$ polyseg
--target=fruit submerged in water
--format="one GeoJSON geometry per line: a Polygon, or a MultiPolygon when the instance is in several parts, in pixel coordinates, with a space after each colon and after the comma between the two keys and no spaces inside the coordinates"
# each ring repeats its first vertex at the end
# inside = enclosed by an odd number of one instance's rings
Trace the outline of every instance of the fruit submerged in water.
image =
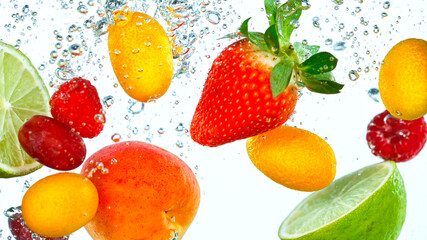
{"type": "Polygon", "coordinates": [[[95,217],[84,227],[94,240],[116,240],[151,239],[155,240],[172,239],[181,239],[195,217],[200,202],[200,192],[198,183],[193,172],[181,159],[165,150],[150,144],[134,141],[119,143],[105,147],[92,155],[84,164],[81,173],[89,178],[99,191],[99,207],[95,217]]]}
{"type": "Polygon", "coordinates": [[[173,59],[171,43],[165,31],[159,23],[151,17],[143,13],[137,12],[131,12],[127,13],[121,12],[116,12],[116,24],[110,26],[109,31],[108,44],[111,62],[116,76],[121,86],[128,95],[138,101],[145,102],[156,99],[165,94],[171,84],[173,73],[173,59]]]}
{"type": "Polygon", "coordinates": [[[295,190],[304,191],[316,191],[327,187],[334,179],[336,171],[336,161],[334,153],[332,149],[327,142],[318,136],[310,132],[305,130],[287,126],[280,126],[280,127],[253,137],[247,139],[247,148],[248,154],[253,163],[261,172],[274,181],[282,185],[295,190]]]}
{"type": "Polygon", "coordinates": [[[43,178],[30,187],[25,194],[22,203],[22,213],[24,220],[29,228],[37,234],[48,237],[59,237],[71,234],[81,228],[92,219],[96,212],[98,205],[98,194],[96,188],[90,181],[79,174],[73,173],[59,173],[43,178]]]}
{"type": "Polygon", "coordinates": [[[18,133],[19,141],[22,147],[29,155],[42,164],[48,167],[58,170],[71,170],[80,166],[84,161],[86,154],[86,147],[82,138],[71,130],[68,126],[50,117],[35,115],[26,122],[20,129],[18,133]]]}
{"type": "Polygon", "coordinates": [[[22,240],[39,239],[38,237],[40,237],[40,239],[48,240],[65,240],[70,238],[67,236],[55,238],[49,238],[41,237],[37,234],[30,230],[26,224],[25,223],[22,216],[21,207],[17,207],[13,209],[16,211],[13,215],[8,217],[8,222],[9,228],[15,240],[22,240]]]}
{"type": "Polygon", "coordinates": [[[382,100],[386,108],[394,117],[405,120],[412,120],[419,119],[427,113],[427,41],[420,39],[407,39],[398,43],[389,51],[384,60],[380,70],[379,83],[379,89],[382,100]]]}

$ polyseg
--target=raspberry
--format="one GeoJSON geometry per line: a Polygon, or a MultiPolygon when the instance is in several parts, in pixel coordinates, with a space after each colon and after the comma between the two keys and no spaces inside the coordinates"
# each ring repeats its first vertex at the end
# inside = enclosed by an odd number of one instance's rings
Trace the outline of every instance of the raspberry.
{"type": "Polygon", "coordinates": [[[90,138],[96,137],[103,129],[105,122],[105,115],[103,112],[101,103],[96,88],[87,80],[78,77],[70,80],[62,84],[59,88],[53,95],[50,101],[51,113],[54,118],[71,127],[77,133],[81,135],[81,137],[90,138]]]}
{"type": "Polygon", "coordinates": [[[423,117],[412,121],[397,119],[390,115],[388,111],[384,111],[383,113],[376,115],[368,125],[367,142],[372,151],[373,154],[380,157],[385,160],[391,160],[397,162],[407,161],[413,158],[421,151],[425,144],[427,139],[427,126],[423,117]]]}

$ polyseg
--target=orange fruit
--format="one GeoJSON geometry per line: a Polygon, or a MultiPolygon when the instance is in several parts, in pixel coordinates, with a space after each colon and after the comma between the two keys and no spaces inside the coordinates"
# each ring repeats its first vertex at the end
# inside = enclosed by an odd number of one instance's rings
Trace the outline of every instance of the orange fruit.
{"type": "Polygon", "coordinates": [[[30,187],[25,194],[23,199],[21,208],[24,220],[29,228],[34,232],[40,235],[48,237],[60,237],[71,234],[85,225],[94,217],[98,206],[98,195],[97,190],[91,181],[76,173],[70,173],[66,172],[56,174],[43,178],[30,187]]]}
{"type": "Polygon", "coordinates": [[[247,151],[250,158],[253,163],[261,172],[274,181],[284,186],[295,190],[304,191],[316,191],[325,188],[334,180],[336,172],[336,161],[334,153],[332,149],[327,142],[318,136],[311,132],[293,127],[285,126],[280,127],[247,139],[247,151]]]}
{"type": "Polygon", "coordinates": [[[427,41],[420,39],[407,39],[398,43],[389,51],[384,60],[380,70],[379,83],[379,89],[382,100],[386,108],[394,117],[405,120],[414,120],[424,116],[427,112],[427,41]]]}
{"type": "Polygon", "coordinates": [[[115,13],[116,19],[116,24],[110,26],[109,30],[108,43],[110,59],[116,76],[121,86],[128,95],[138,101],[145,102],[156,99],[164,95],[170,86],[173,75],[173,62],[172,47],[168,37],[165,31],[157,21],[148,15],[138,12],[125,12],[121,11],[115,13]]]}

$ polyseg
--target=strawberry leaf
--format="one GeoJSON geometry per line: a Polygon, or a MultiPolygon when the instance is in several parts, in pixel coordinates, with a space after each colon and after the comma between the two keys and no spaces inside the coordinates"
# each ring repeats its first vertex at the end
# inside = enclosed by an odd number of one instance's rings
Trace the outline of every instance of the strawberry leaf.
{"type": "Polygon", "coordinates": [[[248,29],[248,23],[251,18],[247,18],[241,25],[240,28],[240,32],[245,36],[253,43],[263,50],[266,51],[271,51],[271,50],[266,43],[264,39],[264,34],[257,32],[249,32],[248,29]]]}
{"type": "Polygon", "coordinates": [[[276,22],[277,6],[276,4],[277,0],[264,0],[265,9],[267,14],[267,17],[269,21],[269,25],[271,26],[275,24],[276,22]]]}
{"type": "Polygon", "coordinates": [[[292,73],[293,72],[294,62],[287,58],[284,58],[282,61],[275,65],[270,75],[270,86],[272,91],[273,97],[274,99],[278,96],[286,89],[289,84],[292,73]]]}
{"type": "Polygon", "coordinates": [[[271,25],[266,31],[264,35],[264,39],[268,47],[272,52],[276,54],[278,53],[280,49],[278,36],[276,31],[276,27],[275,25],[271,25]]]}
{"type": "Polygon", "coordinates": [[[293,0],[289,0],[289,1],[279,7],[277,11],[276,18],[277,31],[279,36],[282,41],[286,42],[290,42],[290,38],[293,31],[294,30],[293,23],[299,19],[301,15],[302,11],[301,6],[301,2],[299,1],[300,2],[293,0]]]}
{"type": "Polygon", "coordinates": [[[302,80],[305,86],[308,89],[313,92],[325,94],[335,94],[340,93],[340,91],[344,86],[344,85],[337,83],[334,78],[332,73],[328,72],[329,73],[318,74],[314,75],[302,72],[301,77],[302,80]]]}
{"type": "Polygon", "coordinates": [[[299,65],[298,67],[303,71],[310,74],[319,74],[328,72],[332,71],[336,67],[338,60],[338,59],[331,54],[327,52],[321,52],[312,56],[299,65]]]}
{"type": "Polygon", "coordinates": [[[293,46],[300,62],[304,62],[306,60],[310,57],[318,52],[320,48],[320,46],[314,45],[305,45],[299,42],[295,42],[293,46]]]}

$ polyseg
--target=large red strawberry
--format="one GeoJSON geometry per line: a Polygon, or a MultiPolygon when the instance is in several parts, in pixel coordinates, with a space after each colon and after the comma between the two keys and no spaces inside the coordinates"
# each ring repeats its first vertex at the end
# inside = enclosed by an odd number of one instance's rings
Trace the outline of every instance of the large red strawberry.
{"type": "Polygon", "coordinates": [[[427,126],[423,117],[412,121],[403,120],[395,118],[386,110],[382,113],[375,116],[369,124],[368,127],[367,138],[368,146],[370,147],[373,154],[380,157],[385,160],[390,160],[398,162],[408,161],[417,155],[423,148],[427,140],[427,126]]]}
{"type": "Polygon", "coordinates": [[[306,86],[309,90],[320,93],[333,94],[339,92],[343,86],[335,82],[333,76],[330,72],[336,67],[337,59],[329,53],[324,52],[318,53],[319,47],[306,45],[299,43],[290,44],[289,40],[293,29],[290,23],[297,20],[304,8],[299,0],[290,0],[278,8],[274,0],[266,0],[266,7],[270,25],[265,33],[248,32],[248,19],[240,26],[240,31],[246,38],[238,41],[227,47],[215,60],[208,75],[201,97],[192,120],[190,131],[192,139],[200,144],[213,147],[259,134],[280,126],[289,119],[296,105],[298,92],[296,86],[306,86]],[[280,16],[288,16],[286,19],[280,16]]]}
{"type": "Polygon", "coordinates": [[[56,119],[67,125],[68,125],[83,137],[88,138],[92,138],[98,135],[103,129],[105,122],[105,115],[102,110],[102,106],[96,88],[87,80],[80,78],[74,78],[62,84],[56,92],[52,96],[50,102],[52,116],[56,119]]]}

